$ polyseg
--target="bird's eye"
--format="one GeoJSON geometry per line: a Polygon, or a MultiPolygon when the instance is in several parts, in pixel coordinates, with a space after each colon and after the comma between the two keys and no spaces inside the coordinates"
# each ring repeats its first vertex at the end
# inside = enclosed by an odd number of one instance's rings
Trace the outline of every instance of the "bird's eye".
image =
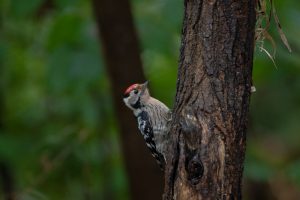
{"type": "Polygon", "coordinates": [[[137,94],[138,92],[138,90],[134,90],[134,94],[137,94]]]}

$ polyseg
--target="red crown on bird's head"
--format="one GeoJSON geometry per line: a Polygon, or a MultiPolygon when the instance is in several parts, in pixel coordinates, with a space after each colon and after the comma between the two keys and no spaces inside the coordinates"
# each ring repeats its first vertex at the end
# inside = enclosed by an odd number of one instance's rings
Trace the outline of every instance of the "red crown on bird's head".
{"type": "Polygon", "coordinates": [[[125,90],[124,95],[124,96],[128,96],[131,91],[138,88],[139,84],[136,83],[131,85],[125,90]]]}

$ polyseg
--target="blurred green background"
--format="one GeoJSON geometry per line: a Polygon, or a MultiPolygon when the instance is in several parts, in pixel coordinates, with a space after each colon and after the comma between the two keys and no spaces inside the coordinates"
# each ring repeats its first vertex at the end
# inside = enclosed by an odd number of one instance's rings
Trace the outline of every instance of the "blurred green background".
{"type": "MultiPolygon", "coordinates": [[[[85,199],[103,199],[107,196],[111,196],[115,199],[129,199],[127,180],[120,150],[119,136],[110,94],[110,87],[104,66],[99,39],[90,1],[82,0],[0,0],[0,65],[1,105],[0,159],[10,167],[15,180],[19,199],[25,200],[48,199],[80,200],[85,199]]],[[[273,24],[270,32],[277,44],[276,68],[266,54],[256,50],[255,55],[253,77],[257,92],[252,95],[246,157],[244,192],[245,199],[254,199],[257,193],[265,193],[266,199],[300,199],[300,39],[300,3],[296,0],[276,0],[277,13],[293,51],[292,55],[285,49],[273,24]]],[[[174,99],[183,11],[183,2],[179,0],[131,0],[141,46],[144,69],[156,96],[171,107],[174,99]]]]}

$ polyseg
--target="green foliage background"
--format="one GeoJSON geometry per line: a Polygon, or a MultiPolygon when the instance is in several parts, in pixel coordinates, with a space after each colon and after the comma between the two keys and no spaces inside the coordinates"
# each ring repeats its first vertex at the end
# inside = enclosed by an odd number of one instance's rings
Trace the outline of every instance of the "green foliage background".
{"type": "MultiPolygon", "coordinates": [[[[18,191],[18,197],[23,200],[48,199],[80,200],[85,199],[128,199],[127,181],[119,146],[118,128],[115,120],[110,93],[110,86],[104,67],[95,21],[92,13],[91,2],[83,0],[53,0],[47,11],[40,9],[46,0],[0,0],[1,19],[0,24],[0,73],[1,93],[3,101],[3,110],[0,118],[3,122],[0,135],[0,159],[8,163],[14,173],[18,191]]],[[[246,189],[248,182],[263,183],[267,184],[271,193],[275,193],[279,200],[284,193],[299,195],[300,179],[300,44],[299,36],[300,6],[297,0],[277,0],[276,5],[278,15],[284,30],[293,50],[292,55],[285,49],[273,23],[270,31],[277,45],[276,69],[266,54],[256,50],[254,64],[254,84],[257,90],[252,97],[245,171],[246,189]]],[[[174,100],[183,10],[183,2],[178,0],[133,0],[132,5],[141,43],[144,69],[156,97],[171,107],[174,100]]]]}

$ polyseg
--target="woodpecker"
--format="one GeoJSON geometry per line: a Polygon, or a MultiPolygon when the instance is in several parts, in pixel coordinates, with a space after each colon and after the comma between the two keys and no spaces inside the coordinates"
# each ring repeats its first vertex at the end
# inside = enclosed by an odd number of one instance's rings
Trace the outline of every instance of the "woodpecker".
{"type": "Polygon", "coordinates": [[[144,84],[133,84],[126,89],[123,95],[123,100],[127,107],[128,107],[132,110],[134,115],[137,119],[139,129],[145,141],[147,146],[150,150],[152,155],[156,159],[162,170],[164,169],[165,163],[166,144],[167,140],[168,128],[169,122],[171,118],[171,113],[169,108],[165,104],[154,98],[150,96],[148,85],[148,80],[144,84]]]}

